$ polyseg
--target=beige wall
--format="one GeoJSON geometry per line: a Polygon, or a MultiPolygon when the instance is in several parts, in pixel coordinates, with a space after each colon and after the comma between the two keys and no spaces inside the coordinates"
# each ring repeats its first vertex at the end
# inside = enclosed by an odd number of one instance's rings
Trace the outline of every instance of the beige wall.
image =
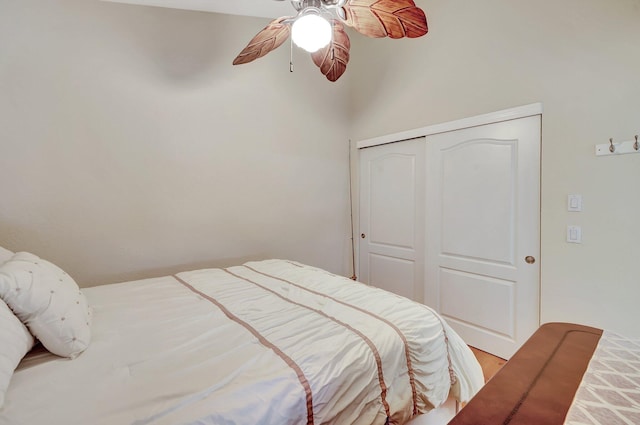
{"type": "Polygon", "coordinates": [[[234,57],[268,20],[82,0],[0,0],[0,244],[14,250],[29,250],[62,266],[84,286],[163,274],[189,268],[235,264],[245,259],[273,257],[294,259],[346,274],[350,273],[348,210],[348,153],[346,79],[337,85],[328,84],[309,58],[296,54],[296,72],[290,75],[288,45],[254,63],[240,67],[230,66],[234,57]]]}
{"type": "Polygon", "coordinates": [[[430,32],[425,38],[414,40],[371,40],[354,36],[350,69],[353,84],[350,108],[353,120],[351,138],[359,140],[535,102],[543,102],[542,217],[542,321],[576,321],[639,336],[640,265],[640,154],[615,157],[594,157],[594,146],[609,140],[630,140],[640,129],[640,0],[603,0],[527,1],[485,0],[474,2],[463,0],[417,0],[427,11],[430,21],[430,32]],[[567,224],[582,225],[584,243],[579,245],[565,243],[567,224]],[[566,211],[567,194],[583,194],[585,212],[571,213],[566,211]]]}
{"type": "Polygon", "coordinates": [[[640,284],[636,264],[640,254],[640,195],[635,185],[640,178],[640,155],[595,158],[594,145],[609,139],[627,140],[640,132],[640,2],[634,0],[507,1],[417,0],[430,16],[430,35],[416,40],[370,40],[352,33],[352,57],[348,72],[337,85],[327,83],[305,56],[296,54],[296,72],[289,75],[287,46],[250,65],[231,67],[229,62],[266,20],[79,0],[0,0],[0,244],[12,249],[33,251],[69,270],[83,286],[160,274],[192,267],[231,264],[246,258],[288,257],[350,275],[346,139],[358,140],[535,102],[543,102],[542,285],[542,320],[576,321],[638,335],[640,284]],[[567,224],[581,224],[585,240],[581,246],[564,242],[567,224]],[[582,193],[585,211],[579,214],[566,212],[566,194],[582,193]]]}

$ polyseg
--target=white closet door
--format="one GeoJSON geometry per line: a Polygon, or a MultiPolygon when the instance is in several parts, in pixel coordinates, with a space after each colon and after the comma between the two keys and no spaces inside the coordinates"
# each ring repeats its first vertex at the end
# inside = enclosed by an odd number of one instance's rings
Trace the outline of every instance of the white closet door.
{"type": "Polygon", "coordinates": [[[540,174],[540,115],[520,119],[427,136],[427,188],[426,219],[427,225],[425,303],[435,308],[470,345],[508,359],[539,326],[540,174]]]}
{"type": "Polygon", "coordinates": [[[359,280],[363,282],[421,302],[423,298],[424,258],[425,154],[425,142],[423,138],[360,149],[360,213],[359,280]]]}

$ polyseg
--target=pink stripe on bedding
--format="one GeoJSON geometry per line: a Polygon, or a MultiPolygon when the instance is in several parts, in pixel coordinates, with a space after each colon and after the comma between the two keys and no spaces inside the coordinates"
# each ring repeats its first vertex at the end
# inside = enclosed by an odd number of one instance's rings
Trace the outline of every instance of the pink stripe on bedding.
{"type": "Polygon", "coordinates": [[[384,407],[387,418],[391,417],[390,407],[386,399],[387,392],[387,388],[384,380],[381,356],[374,343],[366,336],[361,332],[348,324],[328,315],[321,311],[305,305],[295,302],[260,284],[247,278],[238,275],[226,269],[222,269],[232,276],[255,285],[275,295],[285,301],[314,312],[338,324],[349,330],[361,338],[370,348],[374,356],[377,366],[378,379],[381,391],[381,400],[384,407]]]}
{"type": "MultiPolygon", "coordinates": [[[[353,305],[328,295],[305,287],[290,281],[258,270],[245,264],[243,267],[261,275],[278,280],[313,294],[327,298],[337,303],[356,310],[368,315],[386,324],[396,332],[403,342],[406,361],[409,379],[412,391],[413,407],[413,413],[415,416],[418,412],[417,405],[417,393],[415,381],[415,373],[413,369],[407,339],[403,332],[394,324],[385,318],[377,315],[360,307],[353,305]]],[[[289,262],[289,264],[299,267],[297,264],[289,262]]]]}
{"type": "MultiPolygon", "coordinates": [[[[450,383],[452,386],[456,384],[457,380],[453,367],[450,353],[449,344],[449,340],[446,328],[442,319],[433,309],[425,305],[422,306],[434,316],[434,317],[438,319],[442,327],[447,354],[449,377],[450,375],[450,383]]],[[[285,262],[289,264],[299,268],[305,268],[302,266],[294,262],[290,261],[285,262]]],[[[338,277],[338,276],[327,271],[323,271],[327,274],[333,276],[338,277]]],[[[283,279],[277,278],[279,277],[271,276],[277,279],[282,280],[284,282],[290,283],[283,279]]],[[[340,302],[340,301],[333,298],[329,297],[331,299],[340,302]]],[[[408,351],[406,348],[405,351],[408,356],[408,351]]],[[[303,290],[308,288],[301,287],[303,290]]],[[[249,268],[249,266],[244,265],[245,267],[249,268]]],[[[415,390],[415,386],[411,388],[415,390]]],[[[312,293],[314,291],[308,290],[312,293]]],[[[406,344],[406,339],[403,339],[405,342],[406,344]]],[[[413,414],[416,414],[415,410],[413,414]]],[[[261,272],[254,270],[259,273],[261,272]]],[[[410,363],[408,365],[410,368],[410,363]]],[[[414,391],[414,396],[416,393],[414,391]]],[[[412,381],[415,383],[415,380],[412,381]]],[[[295,286],[299,286],[294,284],[295,286]]],[[[410,357],[408,360],[410,361],[410,357]]],[[[416,400],[414,397],[414,401],[416,400]]],[[[343,278],[342,276],[339,277],[343,278]]]]}
{"type": "Polygon", "coordinates": [[[250,325],[234,315],[215,299],[212,297],[196,289],[188,283],[177,276],[172,276],[181,284],[188,289],[214,304],[231,320],[243,326],[257,338],[261,344],[273,350],[288,366],[294,370],[306,394],[307,425],[314,425],[313,406],[313,400],[311,387],[300,366],[275,345],[269,341],[250,325]]]}

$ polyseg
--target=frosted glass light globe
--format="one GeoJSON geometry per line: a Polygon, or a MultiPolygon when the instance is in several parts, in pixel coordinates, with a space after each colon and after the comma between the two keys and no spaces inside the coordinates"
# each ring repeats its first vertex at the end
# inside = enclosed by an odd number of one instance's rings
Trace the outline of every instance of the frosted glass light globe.
{"type": "Polygon", "coordinates": [[[306,14],[296,19],[292,26],[292,38],[295,44],[308,52],[312,53],[329,44],[332,38],[332,26],[326,19],[316,14],[306,14]]]}

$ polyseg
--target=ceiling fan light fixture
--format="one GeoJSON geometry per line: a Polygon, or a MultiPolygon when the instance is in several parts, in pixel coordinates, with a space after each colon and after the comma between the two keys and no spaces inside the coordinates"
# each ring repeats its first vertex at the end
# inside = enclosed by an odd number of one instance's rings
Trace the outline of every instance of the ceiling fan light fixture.
{"type": "Polygon", "coordinates": [[[333,30],[330,22],[320,15],[319,11],[314,8],[307,8],[300,13],[293,24],[291,30],[291,36],[295,44],[299,47],[311,53],[315,52],[326,46],[331,42],[333,30]]]}
{"type": "MultiPolygon", "coordinates": [[[[427,34],[428,30],[426,15],[422,9],[415,5],[414,0],[290,0],[293,7],[297,12],[296,16],[283,16],[272,21],[252,39],[233,61],[233,65],[246,64],[264,56],[279,47],[288,40],[310,53],[314,63],[328,80],[334,82],[344,74],[350,58],[351,42],[345,29],[345,25],[368,37],[375,38],[388,37],[394,39],[405,38],[416,38],[427,34]]],[[[293,57],[291,57],[291,70],[293,70],[293,57]]]]}

